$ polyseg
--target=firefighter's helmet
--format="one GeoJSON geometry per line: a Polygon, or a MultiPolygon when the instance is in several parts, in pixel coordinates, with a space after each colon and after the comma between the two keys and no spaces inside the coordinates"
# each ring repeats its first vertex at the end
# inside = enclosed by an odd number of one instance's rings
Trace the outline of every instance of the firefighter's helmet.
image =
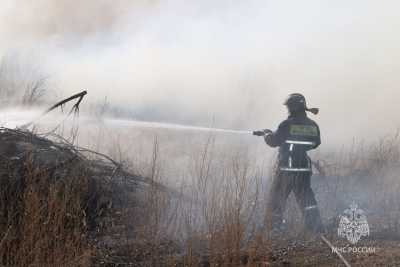
{"type": "Polygon", "coordinates": [[[290,112],[296,112],[303,111],[307,110],[307,106],[305,97],[301,94],[297,93],[294,93],[289,95],[284,103],[287,107],[290,112]]]}

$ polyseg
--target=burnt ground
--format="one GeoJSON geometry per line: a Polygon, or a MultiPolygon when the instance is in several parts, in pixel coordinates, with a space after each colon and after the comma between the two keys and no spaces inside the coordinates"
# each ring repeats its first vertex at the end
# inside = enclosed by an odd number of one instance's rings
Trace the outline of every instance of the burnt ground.
{"type": "MultiPolygon", "coordinates": [[[[272,250],[263,265],[268,266],[345,266],[336,254],[318,237],[304,239],[300,238],[296,240],[290,239],[273,240],[272,250]]],[[[353,266],[400,266],[400,245],[399,241],[381,240],[361,240],[355,247],[361,247],[374,248],[375,252],[368,253],[364,252],[358,253],[342,253],[345,259],[353,266]]],[[[349,247],[349,242],[330,236],[329,239],[333,246],[340,247],[349,247]]]]}

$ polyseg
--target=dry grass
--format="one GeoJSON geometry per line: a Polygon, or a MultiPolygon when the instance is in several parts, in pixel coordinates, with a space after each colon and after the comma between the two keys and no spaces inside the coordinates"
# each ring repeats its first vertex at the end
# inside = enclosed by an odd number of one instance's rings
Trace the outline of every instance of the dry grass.
{"type": "Polygon", "coordinates": [[[88,193],[88,178],[83,174],[71,174],[68,179],[56,180],[48,173],[44,173],[34,167],[31,159],[27,161],[18,181],[13,180],[3,174],[0,194],[1,198],[1,211],[2,215],[0,253],[1,264],[5,266],[90,266],[91,250],[86,240],[87,228],[87,221],[84,203],[88,193]]]}
{"type": "MultiPolygon", "coordinates": [[[[251,164],[252,158],[242,149],[235,152],[234,150],[223,151],[216,145],[215,136],[211,135],[204,139],[203,146],[191,153],[191,162],[183,169],[185,181],[177,187],[184,197],[170,206],[162,206],[159,216],[161,218],[172,209],[178,211],[178,220],[176,226],[180,231],[163,232],[169,237],[179,241],[182,258],[177,261],[187,266],[254,266],[268,260],[271,245],[265,237],[263,216],[265,212],[265,190],[262,182],[268,170],[263,171],[251,164]]],[[[400,211],[400,199],[398,195],[400,184],[397,174],[400,166],[400,140],[395,136],[383,138],[375,143],[355,143],[347,149],[327,154],[320,153],[319,157],[324,170],[323,174],[314,174],[313,183],[324,220],[332,238],[336,238],[337,219],[353,200],[366,212],[371,228],[371,238],[387,237],[399,239],[400,211]]],[[[289,229],[288,235],[294,238],[306,238],[301,214],[292,196],[288,202],[286,217],[289,229]]],[[[158,166],[157,171],[161,172],[162,166],[158,166]]],[[[163,146],[160,142],[156,146],[163,146]]],[[[164,230],[171,228],[165,226],[164,230]]]]}
{"type": "MultiPolygon", "coordinates": [[[[96,261],[97,265],[111,266],[120,263],[144,266],[257,266],[269,260],[271,244],[266,235],[264,221],[269,176],[269,159],[252,152],[259,143],[233,146],[231,141],[221,142],[220,136],[212,134],[199,138],[192,135],[175,135],[166,131],[155,136],[145,131],[143,135],[129,131],[111,134],[107,129],[102,129],[102,140],[91,138],[92,144],[126,164],[127,168],[148,178],[148,185],[143,189],[121,196],[121,204],[114,216],[121,216],[124,227],[118,230],[118,249],[108,261],[96,261]],[[169,188],[160,190],[160,184],[166,184],[169,188]]],[[[27,164],[26,188],[14,208],[5,207],[1,210],[16,210],[24,216],[18,218],[18,235],[14,226],[10,229],[11,211],[1,217],[8,218],[6,223],[2,223],[1,233],[3,238],[1,251],[4,264],[16,263],[21,266],[30,264],[67,265],[90,264],[90,256],[98,254],[95,248],[89,246],[85,234],[87,230],[84,204],[87,179],[81,176],[62,182],[56,182],[49,186],[44,183],[50,177],[40,176],[27,164]],[[21,254],[10,253],[20,250],[21,254]]],[[[313,184],[325,224],[332,233],[336,231],[338,215],[354,200],[365,210],[374,236],[389,236],[398,239],[400,232],[400,199],[398,195],[400,183],[397,177],[400,166],[400,142],[397,135],[370,144],[360,142],[339,151],[321,152],[318,156],[325,175],[317,174],[313,177],[313,184]]],[[[304,238],[301,214],[292,197],[288,203],[286,217],[290,230],[288,234],[294,238],[304,238]]],[[[1,198],[9,198],[15,194],[15,190],[4,190],[1,198]]]]}
{"type": "MultiPolygon", "coordinates": [[[[257,173],[251,173],[248,162],[240,154],[228,159],[220,160],[216,157],[214,147],[215,136],[209,135],[203,146],[194,157],[184,184],[179,189],[180,195],[173,195],[168,202],[159,193],[149,190],[151,197],[146,202],[149,219],[148,226],[153,230],[147,236],[155,242],[156,247],[160,247],[160,237],[166,237],[170,239],[179,241],[179,250],[171,264],[182,264],[186,266],[237,266],[241,265],[252,266],[260,261],[260,255],[265,255],[266,246],[262,234],[258,231],[257,210],[259,208],[260,178],[257,173]]],[[[157,177],[157,183],[162,182],[160,175],[159,154],[159,142],[155,139],[153,152],[151,177],[157,177]]],[[[152,265],[164,266],[168,261],[161,263],[152,261],[152,265]]],[[[150,258],[160,258],[155,254],[149,254],[150,258]]]]}

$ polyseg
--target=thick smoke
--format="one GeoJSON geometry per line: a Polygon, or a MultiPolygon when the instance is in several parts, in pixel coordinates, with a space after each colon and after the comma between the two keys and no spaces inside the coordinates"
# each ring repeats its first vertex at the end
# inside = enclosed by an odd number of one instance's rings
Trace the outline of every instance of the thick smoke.
{"type": "Polygon", "coordinates": [[[289,92],[302,92],[308,97],[310,106],[321,107],[321,114],[318,118],[326,138],[341,140],[355,137],[364,138],[391,132],[400,125],[397,117],[399,92],[397,88],[399,64],[396,60],[400,41],[396,34],[400,20],[397,13],[400,4],[396,1],[315,1],[190,1],[174,0],[166,1],[90,0],[78,2],[65,0],[51,1],[3,0],[0,11],[0,47],[2,54],[21,53],[38,62],[47,70],[65,95],[84,89],[88,90],[93,101],[108,97],[112,104],[131,108],[139,118],[163,119],[178,122],[190,122],[203,125],[214,121],[214,126],[244,128],[274,127],[286,116],[282,101],[289,92]]]}

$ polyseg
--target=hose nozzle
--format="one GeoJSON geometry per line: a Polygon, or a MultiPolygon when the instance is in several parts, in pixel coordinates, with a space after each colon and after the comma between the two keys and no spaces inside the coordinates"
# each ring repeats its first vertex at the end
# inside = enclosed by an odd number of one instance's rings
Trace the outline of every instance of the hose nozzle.
{"type": "Polygon", "coordinates": [[[253,131],[253,135],[258,136],[264,136],[272,132],[272,131],[268,129],[264,129],[264,130],[253,131]]]}
{"type": "Polygon", "coordinates": [[[310,112],[315,115],[319,114],[319,108],[306,108],[306,111],[310,112]]]}

